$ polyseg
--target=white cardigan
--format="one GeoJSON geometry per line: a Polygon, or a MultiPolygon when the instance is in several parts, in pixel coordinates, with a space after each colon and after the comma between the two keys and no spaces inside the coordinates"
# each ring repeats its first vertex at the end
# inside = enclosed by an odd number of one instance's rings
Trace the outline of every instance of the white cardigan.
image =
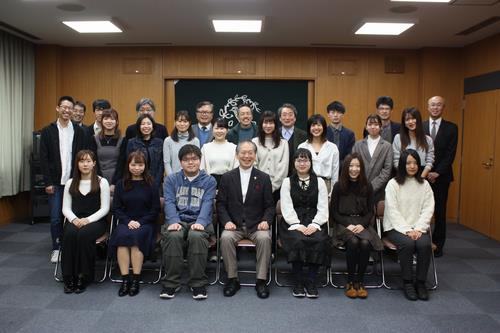
{"type": "Polygon", "coordinates": [[[425,179],[423,183],[419,183],[412,177],[408,177],[403,185],[398,184],[394,178],[389,181],[385,190],[385,206],[383,223],[385,232],[394,229],[399,232],[405,234],[409,231],[413,230],[417,230],[424,233],[428,230],[434,211],[434,198],[432,188],[425,179]]]}
{"type": "MultiPolygon", "coordinates": [[[[108,182],[105,178],[99,177],[100,183],[99,181],[100,189],[100,209],[91,215],[86,218],[92,223],[100,220],[105,217],[108,213],[110,209],[110,191],[108,182]]],[[[72,197],[69,191],[72,181],[70,178],[66,183],[64,189],[63,200],[62,213],[70,223],[71,222],[78,217],[74,213],[72,210],[72,197]]],[[[79,186],[79,190],[81,194],[85,195],[89,193],[91,188],[91,180],[81,180],[79,186]]]]}
{"type": "Polygon", "coordinates": [[[274,143],[270,140],[266,140],[266,145],[264,146],[260,144],[258,137],[251,139],[257,145],[257,153],[255,165],[256,168],[266,173],[271,177],[272,189],[273,192],[277,190],[282,186],[282,182],[288,174],[289,162],[289,149],[288,142],[282,138],[278,147],[274,148],[274,143]]]}

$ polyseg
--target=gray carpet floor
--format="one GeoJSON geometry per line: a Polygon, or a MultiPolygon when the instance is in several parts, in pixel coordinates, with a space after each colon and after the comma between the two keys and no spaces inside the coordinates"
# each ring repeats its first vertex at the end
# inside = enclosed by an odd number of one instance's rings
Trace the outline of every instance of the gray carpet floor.
{"type": "MultiPolygon", "coordinates": [[[[64,295],[62,285],[53,279],[53,265],[49,263],[50,238],[48,224],[15,223],[0,227],[0,332],[202,332],[476,332],[500,332],[500,243],[458,225],[450,225],[445,255],[436,260],[440,288],[431,293],[430,301],[407,302],[400,290],[370,289],[368,300],[346,299],[342,289],[321,288],[319,299],[297,299],[291,296],[290,289],[271,285],[271,297],[265,300],[258,299],[253,288],[245,287],[232,298],[223,298],[221,285],[209,286],[207,301],[195,301],[185,286],[172,301],[159,299],[160,285],[143,285],[139,296],[119,298],[117,294],[118,285],[109,281],[92,285],[81,295],[64,295]]],[[[342,253],[335,253],[334,266],[340,272],[345,265],[342,253]]],[[[396,273],[398,265],[386,256],[387,271],[396,273]]],[[[335,275],[335,282],[340,285],[346,278],[342,275],[335,275]]],[[[379,277],[375,274],[367,279],[368,284],[379,277]]],[[[280,266],[286,267],[280,258],[280,266]]]]}

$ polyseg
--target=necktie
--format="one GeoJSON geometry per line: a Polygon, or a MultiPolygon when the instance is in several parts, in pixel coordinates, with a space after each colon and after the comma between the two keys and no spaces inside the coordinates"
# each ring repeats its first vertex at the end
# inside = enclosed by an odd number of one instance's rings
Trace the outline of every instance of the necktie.
{"type": "Polygon", "coordinates": [[[432,125],[431,133],[430,133],[433,140],[435,140],[436,134],[436,121],[434,121],[433,120],[432,125]]]}
{"type": "Polygon", "coordinates": [[[204,133],[207,129],[207,127],[206,126],[202,126],[202,128],[201,128],[204,133]]]}

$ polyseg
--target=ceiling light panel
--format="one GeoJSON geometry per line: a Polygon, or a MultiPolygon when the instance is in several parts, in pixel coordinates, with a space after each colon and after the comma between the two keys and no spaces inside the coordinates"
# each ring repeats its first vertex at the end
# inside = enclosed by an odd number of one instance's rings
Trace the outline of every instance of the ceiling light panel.
{"type": "Polygon", "coordinates": [[[448,3],[452,1],[453,0],[391,0],[391,2],[419,2],[436,3],[448,3]]]}
{"type": "Polygon", "coordinates": [[[391,23],[369,22],[365,22],[354,34],[361,35],[398,35],[405,31],[414,25],[414,23],[391,23]]]}
{"type": "Polygon", "coordinates": [[[262,20],[219,20],[213,19],[212,23],[216,32],[230,32],[251,33],[260,33],[262,28],[262,20]]]}
{"type": "Polygon", "coordinates": [[[80,33],[120,33],[123,31],[115,25],[110,21],[63,21],[62,23],[66,25],[76,31],[80,33]]]}

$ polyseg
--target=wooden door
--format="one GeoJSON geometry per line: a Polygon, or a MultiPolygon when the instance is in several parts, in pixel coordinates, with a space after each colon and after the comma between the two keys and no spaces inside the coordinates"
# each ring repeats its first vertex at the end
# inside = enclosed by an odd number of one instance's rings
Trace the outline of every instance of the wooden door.
{"type": "Polygon", "coordinates": [[[493,192],[491,210],[491,223],[490,232],[489,236],[497,240],[500,240],[500,132],[500,90],[496,90],[496,125],[497,123],[496,133],[495,154],[493,170],[494,175],[493,188],[493,192]]]}
{"type": "Polygon", "coordinates": [[[497,113],[496,109],[497,91],[490,91],[466,95],[463,128],[463,145],[461,186],[460,223],[484,234],[490,235],[491,223],[494,170],[494,156],[495,150],[497,113]]]}

